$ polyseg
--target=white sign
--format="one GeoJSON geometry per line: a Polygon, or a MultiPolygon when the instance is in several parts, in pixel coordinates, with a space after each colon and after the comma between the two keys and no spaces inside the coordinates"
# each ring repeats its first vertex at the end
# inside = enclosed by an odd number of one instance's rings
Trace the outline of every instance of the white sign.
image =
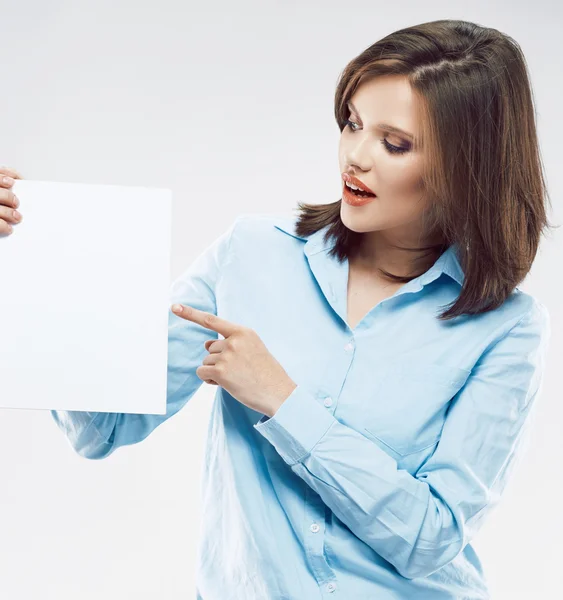
{"type": "Polygon", "coordinates": [[[20,201],[21,222],[13,224],[13,232],[0,238],[0,408],[16,408],[164,414],[166,410],[167,364],[167,335],[169,311],[171,224],[172,190],[141,187],[17,180],[11,188],[20,201]]]}

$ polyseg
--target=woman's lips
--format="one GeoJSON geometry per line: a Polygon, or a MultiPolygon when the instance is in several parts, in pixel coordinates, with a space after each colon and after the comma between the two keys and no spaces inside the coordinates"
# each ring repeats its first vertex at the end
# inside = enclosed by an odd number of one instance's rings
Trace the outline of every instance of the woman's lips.
{"type": "Polygon", "coordinates": [[[361,189],[361,190],[375,195],[375,193],[364,183],[354,176],[346,172],[342,174],[342,179],[345,183],[349,183],[361,189]]]}
{"type": "Polygon", "coordinates": [[[345,182],[343,186],[342,196],[342,200],[347,204],[354,206],[362,206],[371,202],[378,198],[377,196],[371,197],[367,197],[363,198],[354,194],[346,185],[345,182]]]}

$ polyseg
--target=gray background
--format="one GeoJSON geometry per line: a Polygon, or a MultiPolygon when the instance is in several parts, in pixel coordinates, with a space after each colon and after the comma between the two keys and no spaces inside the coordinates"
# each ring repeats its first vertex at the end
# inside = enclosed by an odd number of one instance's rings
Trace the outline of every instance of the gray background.
{"type": "MultiPolygon", "coordinates": [[[[497,28],[514,37],[522,46],[529,64],[538,109],[540,137],[553,205],[552,221],[561,223],[562,173],[559,162],[563,126],[561,116],[562,9],[552,0],[529,3],[509,1],[411,2],[246,1],[205,3],[180,1],[0,1],[1,93],[0,164],[13,166],[27,179],[165,187],[173,189],[173,279],[242,212],[290,214],[298,200],[320,203],[339,199],[341,187],[337,156],[339,132],[333,117],[333,97],[337,78],[348,61],[379,38],[401,27],[442,18],[461,18],[497,28]]],[[[184,409],[139,444],[120,449],[105,461],[87,461],[74,453],[47,411],[0,410],[0,598],[23,600],[195,598],[194,568],[199,530],[201,465],[207,421],[215,388],[204,384],[184,409]]],[[[537,296],[551,311],[553,333],[546,374],[529,446],[500,504],[475,541],[496,599],[552,598],[558,593],[563,533],[561,506],[563,448],[561,429],[563,413],[558,384],[562,324],[560,272],[563,234],[559,230],[543,241],[537,261],[521,288],[537,296]]],[[[100,237],[112,206],[99,206],[100,237]]]]}

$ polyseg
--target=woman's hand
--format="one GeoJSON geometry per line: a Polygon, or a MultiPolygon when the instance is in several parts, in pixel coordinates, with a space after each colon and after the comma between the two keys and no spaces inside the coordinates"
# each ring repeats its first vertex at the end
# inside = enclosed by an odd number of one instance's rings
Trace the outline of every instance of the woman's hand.
{"type": "Polygon", "coordinates": [[[247,327],[231,323],[215,315],[188,306],[175,304],[171,307],[174,314],[221,334],[226,339],[220,340],[207,340],[204,347],[211,353],[204,358],[203,365],[196,370],[196,374],[204,381],[221,386],[240,402],[252,409],[271,417],[297,386],[291,379],[281,365],[268,350],[255,331],[247,327]],[[180,307],[180,312],[175,307],[180,307]]]}
{"type": "Polygon", "coordinates": [[[11,223],[21,223],[22,217],[18,211],[13,212],[19,205],[19,201],[11,189],[16,179],[24,179],[18,172],[11,168],[4,166],[0,168],[0,234],[5,234],[10,235],[13,230],[11,223]],[[5,177],[9,178],[5,181],[5,177]]]}

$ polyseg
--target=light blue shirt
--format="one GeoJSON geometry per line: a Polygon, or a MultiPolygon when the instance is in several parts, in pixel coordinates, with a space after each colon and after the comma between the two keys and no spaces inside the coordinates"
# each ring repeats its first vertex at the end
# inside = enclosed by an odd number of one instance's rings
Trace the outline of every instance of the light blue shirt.
{"type": "MultiPolygon", "coordinates": [[[[353,600],[482,599],[490,597],[482,565],[471,543],[503,492],[522,446],[540,390],[550,329],[548,312],[542,303],[517,288],[499,309],[442,323],[435,317],[459,295],[464,276],[454,244],[428,270],[374,306],[352,330],[346,320],[348,264],[330,256],[324,229],[306,238],[293,233],[293,216],[243,214],[171,284],[170,303],[182,303],[254,329],[297,386],[271,419],[245,406],[218,385],[209,424],[203,474],[202,526],[197,569],[197,597],[201,600],[353,600]]],[[[219,334],[169,312],[167,415],[51,411],[55,420],[78,455],[101,460],[120,447],[140,442],[188,402],[203,382],[195,373],[207,354],[203,343],[219,334]]]]}

